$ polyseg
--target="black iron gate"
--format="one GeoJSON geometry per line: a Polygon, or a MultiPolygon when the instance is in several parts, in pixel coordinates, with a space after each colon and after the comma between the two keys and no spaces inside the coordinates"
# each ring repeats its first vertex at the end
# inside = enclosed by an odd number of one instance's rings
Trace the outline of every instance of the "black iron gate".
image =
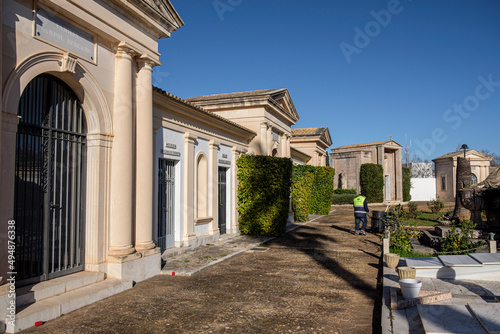
{"type": "Polygon", "coordinates": [[[218,172],[218,225],[220,234],[226,234],[226,210],[227,206],[226,203],[226,199],[227,189],[226,184],[227,168],[219,167],[218,172]]]}
{"type": "Polygon", "coordinates": [[[84,264],[84,231],[86,139],[86,124],[83,111],[78,99],[70,87],[60,80],[50,75],[40,75],[31,81],[22,94],[17,112],[21,118],[18,127],[16,147],[16,158],[14,218],[16,222],[16,264],[18,283],[21,285],[52,278],[83,270],[84,264]]]}
{"type": "Polygon", "coordinates": [[[175,161],[163,159],[159,159],[158,176],[158,212],[157,239],[158,245],[163,253],[165,249],[174,247],[175,242],[174,235],[175,211],[174,212],[175,204],[175,161]]]}

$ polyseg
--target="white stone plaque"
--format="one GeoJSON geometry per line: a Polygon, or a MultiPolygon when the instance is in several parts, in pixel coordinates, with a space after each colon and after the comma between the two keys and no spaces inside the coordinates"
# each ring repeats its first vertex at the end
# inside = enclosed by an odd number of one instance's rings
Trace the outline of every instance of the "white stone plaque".
{"type": "Polygon", "coordinates": [[[53,44],[60,46],[70,52],[90,60],[94,61],[95,52],[94,51],[94,38],[90,33],[85,32],[44,9],[38,7],[36,11],[35,20],[35,35],[53,44]]]}

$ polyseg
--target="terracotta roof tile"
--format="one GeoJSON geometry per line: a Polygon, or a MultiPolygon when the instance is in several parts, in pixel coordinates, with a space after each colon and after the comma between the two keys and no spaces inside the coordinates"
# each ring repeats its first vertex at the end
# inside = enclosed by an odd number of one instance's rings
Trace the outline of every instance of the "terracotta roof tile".
{"type": "Polygon", "coordinates": [[[155,91],[163,95],[179,102],[194,109],[199,112],[201,112],[205,114],[225,122],[241,129],[245,131],[253,134],[256,135],[254,131],[247,128],[239,124],[225,118],[217,114],[204,109],[192,103],[163,90],[157,87],[153,87],[153,91],[155,91]]]}
{"type": "MultiPolygon", "coordinates": [[[[458,151],[456,152],[450,152],[438,157],[432,160],[451,158],[456,157],[462,157],[464,153],[462,152],[464,151],[458,151]]],[[[472,149],[473,150],[467,150],[466,152],[466,156],[471,154],[472,153],[482,156],[486,159],[492,160],[494,158],[493,157],[487,154],[480,152],[476,150],[472,149]]]]}
{"type": "Polygon", "coordinates": [[[382,145],[391,142],[391,140],[386,140],[388,141],[383,141],[368,143],[359,144],[347,145],[335,148],[334,149],[334,150],[337,149],[351,148],[362,147],[378,145],[382,145]]]}
{"type": "Polygon", "coordinates": [[[319,136],[323,134],[324,134],[327,129],[326,127],[320,127],[316,128],[301,128],[291,129],[291,132],[292,136],[319,136]]]}
{"type": "Polygon", "coordinates": [[[229,93],[218,94],[199,96],[184,99],[189,102],[203,101],[212,100],[227,99],[231,98],[246,97],[264,95],[270,95],[287,90],[284,88],[279,89],[273,89],[259,90],[239,92],[229,93]]]}

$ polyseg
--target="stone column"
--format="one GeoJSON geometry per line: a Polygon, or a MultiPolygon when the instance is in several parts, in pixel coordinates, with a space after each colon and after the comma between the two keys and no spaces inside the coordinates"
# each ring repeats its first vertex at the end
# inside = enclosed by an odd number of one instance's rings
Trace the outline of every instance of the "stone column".
{"type": "Polygon", "coordinates": [[[268,124],[267,131],[267,151],[266,155],[270,156],[272,155],[273,147],[272,129],[272,125],[270,124],[268,124]]]}
{"type": "Polygon", "coordinates": [[[286,157],[291,158],[291,143],[290,145],[291,139],[291,135],[289,134],[287,134],[286,139],[287,137],[286,143],[287,153],[286,157]]]}
{"type": "Polygon", "coordinates": [[[110,232],[110,238],[109,256],[123,257],[136,252],[132,243],[132,230],[133,222],[132,209],[134,205],[133,198],[133,98],[132,58],[136,53],[123,41],[118,47],[115,57],[115,71],[113,117],[113,133],[114,137],[112,150],[111,175],[110,232]]]}
{"type": "Polygon", "coordinates": [[[268,128],[267,122],[263,122],[261,123],[260,136],[260,155],[267,155],[268,153],[267,131],[267,126],[268,128]]]}
{"type": "Polygon", "coordinates": [[[211,139],[209,142],[209,202],[209,210],[208,215],[213,218],[209,228],[211,235],[220,233],[218,225],[218,148],[221,144],[211,139]]]}
{"type": "Polygon", "coordinates": [[[284,157],[289,157],[288,155],[287,138],[287,134],[283,133],[281,136],[281,156],[284,157]]]}
{"type": "Polygon", "coordinates": [[[184,234],[183,238],[186,246],[188,246],[191,240],[195,239],[194,226],[194,200],[195,202],[194,193],[194,177],[195,179],[194,170],[195,159],[194,148],[194,143],[197,137],[187,132],[184,134],[185,142],[184,173],[184,194],[183,198],[184,222],[184,234]]]}
{"type": "Polygon", "coordinates": [[[154,221],[153,208],[154,201],[153,194],[153,109],[152,82],[152,68],[159,63],[147,55],[143,55],[137,59],[138,65],[138,71],[136,87],[136,168],[135,229],[135,247],[137,251],[143,251],[155,248],[153,240],[153,225],[154,221]]]}

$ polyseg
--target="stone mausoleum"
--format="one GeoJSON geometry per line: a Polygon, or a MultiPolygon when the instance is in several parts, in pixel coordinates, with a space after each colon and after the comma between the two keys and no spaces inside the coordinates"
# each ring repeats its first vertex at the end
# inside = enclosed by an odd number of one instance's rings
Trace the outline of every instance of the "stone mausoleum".
{"type": "Polygon", "coordinates": [[[391,136],[391,140],[360,144],[348,145],[335,148],[331,150],[331,166],[335,168],[336,174],[334,184],[335,188],[350,189],[354,189],[359,193],[361,189],[360,184],[360,169],[362,164],[369,163],[378,164],[382,165],[384,173],[384,203],[403,201],[402,180],[402,146],[395,142],[391,136]]]}
{"type": "MultiPolygon", "coordinates": [[[[464,157],[464,153],[461,151],[456,152],[451,152],[436,158],[433,161],[435,165],[436,187],[436,199],[442,201],[455,201],[456,187],[456,180],[457,158],[460,157],[464,157]]],[[[468,159],[470,163],[472,175],[471,185],[474,185],[483,181],[490,173],[490,162],[493,158],[492,156],[475,150],[468,150],[465,154],[466,159],[468,159]]]]}

